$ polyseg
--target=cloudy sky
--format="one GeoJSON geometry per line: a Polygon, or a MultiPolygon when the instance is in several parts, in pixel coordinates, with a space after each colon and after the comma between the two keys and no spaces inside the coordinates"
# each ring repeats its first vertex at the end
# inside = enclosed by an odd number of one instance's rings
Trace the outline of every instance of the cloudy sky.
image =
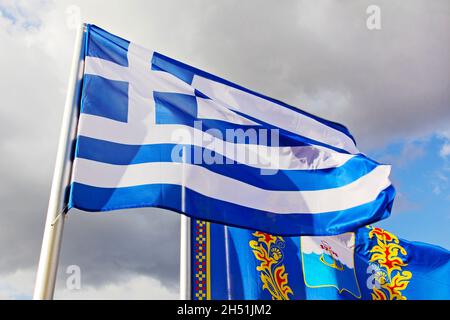
{"type": "MultiPolygon", "coordinates": [[[[0,0],[0,153],[0,299],[26,299],[31,297],[39,253],[75,34],[74,24],[79,14],[83,21],[95,24],[125,38],[321,116],[347,125],[357,139],[360,150],[379,161],[393,164],[393,178],[398,194],[391,218],[379,224],[403,238],[432,243],[450,249],[450,92],[450,2],[418,0],[278,1],[245,0],[131,1],[0,0]],[[366,8],[373,3],[381,8],[381,30],[368,30],[366,8]]],[[[71,212],[66,221],[56,295],[59,299],[98,298],[178,298],[179,216],[153,208],[102,214],[71,212]],[[82,289],[76,292],[65,289],[66,267],[75,264],[82,269],[82,289]]]]}

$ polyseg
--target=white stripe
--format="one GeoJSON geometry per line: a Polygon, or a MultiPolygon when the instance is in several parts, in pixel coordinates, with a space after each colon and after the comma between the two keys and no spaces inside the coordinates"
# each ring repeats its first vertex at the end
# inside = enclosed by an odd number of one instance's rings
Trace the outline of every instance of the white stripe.
{"type": "Polygon", "coordinates": [[[134,71],[141,70],[146,72],[151,71],[151,63],[154,51],[145,48],[135,43],[131,42],[128,47],[127,55],[128,65],[129,69],[134,71]]]}
{"type": "Polygon", "coordinates": [[[234,112],[216,100],[206,99],[197,97],[197,119],[205,119],[218,120],[240,125],[254,125],[259,126],[259,124],[244,117],[234,112]]]}
{"type": "Polygon", "coordinates": [[[283,147],[243,144],[236,144],[222,140],[192,127],[181,125],[151,125],[143,123],[134,126],[105,118],[81,113],[78,131],[79,135],[112,142],[131,145],[162,144],[184,143],[206,148],[237,162],[258,168],[280,170],[301,170],[324,169],[338,167],[344,164],[355,155],[340,153],[324,147],[316,146],[283,147]],[[181,136],[185,137],[181,141],[176,138],[181,136]]]}
{"type": "Polygon", "coordinates": [[[108,79],[116,81],[129,81],[129,75],[128,68],[117,64],[111,61],[106,60],[95,57],[86,56],[85,59],[85,69],[84,73],[91,75],[97,75],[102,77],[108,79]]]}
{"type": "Polygon", "coordinates": [[[340,148],[352,153],[359,153],[352,139],[343,133],[333,128],[323,124],[311,118],[262,98],[257,96],[215,81],[210,80],[200,76],[195,75],[192,82],[192,86],[210,98],[219,100],[223,103],[231,108],[254,118],[311,139],[333,146],[340,148]]]}
{"type": "MultiPolygon", "coordinates": [[[[375,200],[379,193],[390,185],[389,176],[390,166],[380,166],[361,178],[343,187],[316,191],[276,191],[266,190],[217,174],[199,166],[189,164],[185,164],[186,183],[185,187],[209,197],[243,206],[265,211],[282,214],[297,213],[322,213],[349,209],[375,200]]],[[[96,187],[113,188],[128,187],[149,184],[168,184],[181,185],[183,163],[147,163],[124,166],[107,164],[79,158],[75,158],[73,181],[96,187]]]]}

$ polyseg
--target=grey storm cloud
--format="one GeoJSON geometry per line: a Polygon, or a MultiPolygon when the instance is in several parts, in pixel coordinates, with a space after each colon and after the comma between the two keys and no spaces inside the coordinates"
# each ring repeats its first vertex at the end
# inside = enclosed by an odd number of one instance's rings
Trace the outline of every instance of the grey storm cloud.
{"type": "MultiPolygon", "coordinates": [[[[0,121],[0,278],[21,269],[35,270],[39,254],[66,86],[75,33],[66,24],[78,7],[83,20],[97,25],[135,42],[326,118],[346,124],[355,136],[362,151],[383,146],[391,142],[414,139],[448,129],[450,122],[450,41],[450,2],[445,1],[250,1],[39,1],[34,4],[18,1],[0,0],[0,86],[1,90],[0,121]],[[382,30],[371,31],[366,28],[366,9],[372,3],[381,7],[382,30]]],[[[178,282],[179,219],[176,214],[154,209],[142,209],[102,214],[70,213],[66,224],[62,248],[59,287],[64,285],[64,267],[75,263],[82,268],[84,284],[95,287],[121,282],[135,275],[147,275],[161,281],[162,285],[175,290],[178,282]]]]}

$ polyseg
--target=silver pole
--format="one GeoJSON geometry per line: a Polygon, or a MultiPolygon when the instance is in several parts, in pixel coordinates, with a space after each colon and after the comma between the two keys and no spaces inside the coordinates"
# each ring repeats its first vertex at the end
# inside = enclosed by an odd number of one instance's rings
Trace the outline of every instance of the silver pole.
{"type": "Polygon", "coordinates": [[[227,279],[227,298],[228,300],[232,300],[231,287],[231,275],[230,260],[229,241],[229,230],[227,225],[225,225],[224,228],[224,232],[225,240],[224,238],[225,244],[225,260],[227,279]]]}
{"type": "Polygon", "coordinates": [[[82,24],[78,30],[76,40],[70,76],[63,117],[53,178],[41,251],[37,273],[36,281],[33,299],[38,300],[46,300],[53,299],[57,272],[59,255],[64,224],[64,211],[67,200],[67,191],[70,181],[72,162],[71,158],[73,149],[73,144],[76,137],[76,131],[78,116],[78,111],[79,99],[84,68],[84,36],[85,24],[82,24]]]}
{"type": "MultiPolygon", "coordinates": [[[[183,214],[180,217],[180,222],[181,226],[180,231],[180,300],[191,300],[191,219],[183,214]]],[[[183,147],[183,153],[182,157],[183,165],[182,175],[181,196],[181,210],[185,213],[185,183],[186,175],[185,171],[186,155],[186,147],[183,147]]]]}

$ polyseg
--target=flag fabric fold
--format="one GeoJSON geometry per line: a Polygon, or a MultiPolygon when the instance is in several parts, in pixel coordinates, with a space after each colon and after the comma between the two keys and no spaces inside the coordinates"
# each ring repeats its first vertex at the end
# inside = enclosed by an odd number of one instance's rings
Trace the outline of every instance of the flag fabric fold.
{"type": "Polygon", "coordinates": [[[301,110],[127,41],[89,24],[86,33],[85,66],[75,155],[68,207],[94,212],[141,207],[159,207],[182,213],[195,218],[281,235],[334,235],[353,230],[389,216],[394,199],[395,191],[389,179],[390,166],[377,163],[359,152],[352,136],[344,126],[315,116],[301,110]],[[184,206],[181,202],[182,188],[185,190],[184,206]]]}
{"type": "Polygon", "coordinates": [[[311,236],[289,237],[274,236],[266,233],[225,226],[198,220],[192,220],[192,299],[197,300],[215,299],[294,300],[424,300],[434,299],[439,300],[450,299],[450,252],[442,248],[424,243],[406,241],[383,229],[371,226],[363,227],[356,231],[333,236],[311,236]]]}

